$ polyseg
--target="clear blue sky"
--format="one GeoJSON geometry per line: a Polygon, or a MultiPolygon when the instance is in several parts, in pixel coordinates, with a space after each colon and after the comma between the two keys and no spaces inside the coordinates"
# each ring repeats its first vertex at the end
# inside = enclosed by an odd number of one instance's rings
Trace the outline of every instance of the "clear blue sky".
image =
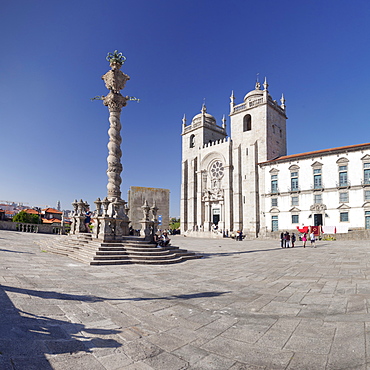
{"type": "Polygon", "coordinates": [[[179,216],[181,172],[181,119],[185,113],[189,122],[199,111],[205,97],[208,112],[221,123],[222,114],[229,114],[229,96],[233,89],[237,103],[241,103],[245,94],[254,88],[257,73],[268,78],[270,94],[277,100],[285,94],[288,118],[288,154],[369,142],[370,60],[370,1],[314,0],[229,1],[213,0],[134,0],[73,0],[13,0],[2,1],[0,17],[1,48],[0,59],[0,113],[1,123],[0,146],[0,199],[27,202],[32,206],[55,205],[59,199],[64,209],[70,209],[72,200],[82,198],[91,204],[95,199],[106,195],[108,109],[99,101],[90,102],[90,98],[108,93],[100,77],[110,68],[105,55],[117,49],[128,58],[122,69],[131,77],[122,94],[141,98],[141,103],[131,102],[121,111],[123,167],[122,197],[127,200],[127,191],[130,185],[171,189],[171,216],[179,216]]]}

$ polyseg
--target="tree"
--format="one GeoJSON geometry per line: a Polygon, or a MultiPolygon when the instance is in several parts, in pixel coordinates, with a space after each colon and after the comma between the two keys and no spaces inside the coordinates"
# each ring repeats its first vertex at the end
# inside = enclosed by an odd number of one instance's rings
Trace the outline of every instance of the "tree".
{"type": "Polygon", "coordinates": [[[172,230],[176,230],[180,228],[180,219],[172,218],[171,217],[170,222],[169,228],[172,230]]]}
{"type": "Polygon", "coordinates": [[[27,223],[38,224],[39,222],[39,216],[35,214],[28,214],[27,212],[23,211],[21,211],[13,217],[12,221],[15,222],[27,223]]]}

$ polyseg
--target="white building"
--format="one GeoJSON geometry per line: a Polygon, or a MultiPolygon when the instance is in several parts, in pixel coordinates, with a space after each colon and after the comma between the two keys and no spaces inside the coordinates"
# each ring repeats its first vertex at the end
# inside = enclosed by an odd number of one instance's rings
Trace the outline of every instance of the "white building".
{"type": "Polygon", "coordinates": [[[286,112],[284,96],[280,100],[280,104],[273,100],[268,92],[268,86],[266,79],[262,89],[258,82],[255,89],[247,94],[242,103],[236,105],[232,93],[230,105],[230,138],[226,133],[226,119],[224,118],[221,126],[217,125],[215,118],[207,113],[204,104],[200,113],[193,118],[189,126],[183,118],[182,141],[181,228],[183,233],[195,234],[199,236],[221,235],[239,230],[250,237],[267,236],[274,231],[293,230],[302,225],[308,226],[321,225],[329,231],[345,232],[349,229],[370,229],[370,143],[286,156],[286,112]]]}

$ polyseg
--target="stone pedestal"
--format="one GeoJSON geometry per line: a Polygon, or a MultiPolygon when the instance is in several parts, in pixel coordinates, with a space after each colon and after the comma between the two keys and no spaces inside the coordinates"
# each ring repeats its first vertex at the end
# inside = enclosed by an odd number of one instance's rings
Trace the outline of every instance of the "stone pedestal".
{"type": "Polygon", "coordinates": [[[146,241],[150,242],[153,241],[152,227],[153,223],[151,221],[147,220],[142,220],[141,223],[142,227],[140,232],[140,236],[144,237],[146,241]]]}

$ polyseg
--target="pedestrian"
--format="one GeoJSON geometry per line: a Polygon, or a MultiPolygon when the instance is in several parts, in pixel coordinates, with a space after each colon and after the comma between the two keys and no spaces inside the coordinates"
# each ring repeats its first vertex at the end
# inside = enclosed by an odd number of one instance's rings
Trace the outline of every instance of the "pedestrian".
{"type": "Polygon", "coordinates": [[[286,232],[285,236],[286,248],[290,248],[290,242],[291,238],[289,232],[286,232]]]}
{"type": "Polygon", "coordinates": [[[296,238],[296,237],[294,233],[292,233],[291,238],[292,249],[293,247],[294,249],[296,238]]]}
{"type": "Polygon", "coordinates": [[[312,231],[310,235],[311,247],[317,248],[316,247],[315,240],[315,236],[313,232],[312,231]]]}
{"type": "Polygon", "coordinates": [[[303,233],[302,239],[303,243],[303,247],[305,248],[307,240],[307,233],[303,233]]]}
{"type": "Polygon", "coordinates": [[[90,233],[90,225],[92,212],[91,212],[88,207],[86,210],[85,217],[85,221],[84,221],[87,234],[88,233],[90,233]]]}
{"type": "Polygon", "coordinates": [[[284,234],[282,231],[280,235],[281,244],[281,248],[284,248],[284,243],[285,245],[284,240],[284,234]]]}

